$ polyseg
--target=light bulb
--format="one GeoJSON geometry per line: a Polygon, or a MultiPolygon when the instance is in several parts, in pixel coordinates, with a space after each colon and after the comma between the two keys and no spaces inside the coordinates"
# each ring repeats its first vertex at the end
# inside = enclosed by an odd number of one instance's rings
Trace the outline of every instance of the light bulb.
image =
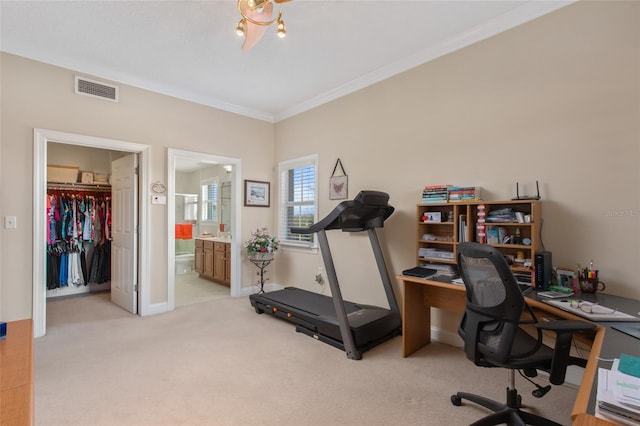
{"type": "Polygon", "coordinates": [[[278,37],[283,38],[286,36],[286,28],[284,22],[285,21],[279,20],[278,23],[277,29],[277,33],[278,37]]]}
{"type": "Polygon", "coordinates": [[[236,32],[238,36],[244,36],[245,34],[246,25],[246,21],[245,19],[241,19],[238,24],[236,28],[236,32]]]}

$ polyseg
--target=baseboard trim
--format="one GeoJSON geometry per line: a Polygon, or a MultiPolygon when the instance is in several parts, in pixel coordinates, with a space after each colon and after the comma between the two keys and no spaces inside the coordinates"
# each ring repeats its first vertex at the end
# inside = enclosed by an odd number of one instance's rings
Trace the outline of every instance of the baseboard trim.
{"type": "Polygon", "coordinates": [[[431,338],[436,341],[456,347],[463,347],[464,344],[460,336],[456,333],[435,327],[431,327],[431,338]]]}
{"type": "Polygon", "coordinates": [[[145,313],[139,312],[140,316],[143,316],[154,315],[168,312],[168,302],[164,302],[162,303],[150,304],[149,303],[148,308],[145,313]]]}
{"type": "MultiPolygon", "coordinates": [[[[242,287],[241,290],[241,297],[249,296],[249,295],[258,293],[260,288],[256,285],[252,285],[248,287],[242,287]]],[[[280,290],[284,288],[284,286],[278,284],[272,283],[268,284],[265,284],[264,288],[265,292],[280,290]]]]}

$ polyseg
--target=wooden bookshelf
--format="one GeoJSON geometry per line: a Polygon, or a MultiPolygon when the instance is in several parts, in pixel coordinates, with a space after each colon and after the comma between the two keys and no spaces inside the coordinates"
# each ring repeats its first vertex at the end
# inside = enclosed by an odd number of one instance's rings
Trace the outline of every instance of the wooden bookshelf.
{"type": "Polygon", "coordinates": [[[514,273],[533,275],[534,254],[541,250],[540,232],[542,221],[542,202],[538,200],[511,200],[509,201],[469,201],[438,203],[422,203],[417,205],[416,215],[417,225],[417,239],[416,254],[418,264],[425,266],[432,264],[455,264],[458,244],[464,241],[484,242],[498,248],[508,259],[514,273]],[[528,217],[530,222],[506,221],[494,222],[489,220],[491,213],[502,209],[511,209],[511,211],[521,213],[521,219],[528,217]],[[484,212],[485,230],[492,226],[498,233],[498,240],[490,243],[478,238],[478,225],[481,225],[482,212],[484,212]],[[424,221],[425,213],[440,213],[441,222],[424,221]]]}

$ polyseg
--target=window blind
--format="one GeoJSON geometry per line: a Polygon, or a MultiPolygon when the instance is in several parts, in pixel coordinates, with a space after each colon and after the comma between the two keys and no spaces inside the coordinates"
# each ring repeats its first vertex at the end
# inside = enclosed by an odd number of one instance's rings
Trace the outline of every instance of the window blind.
{"type": "Polygon", "coordinates": [[[290,227],[308,227],[317,221],[317,215],[316,182],[317,178],[315,157],[280,164],[280,206],[278,238],[282,244],[310,248],[315,246],[315,236],[311,234],[295,234],[290,231],[290,227]]]}
{"type": "Polygon", "coordinates": [[[217,206],[218,186],[216,182],[212,184],[201,185],[202,193],[202,214],[201,219],[204,221],[217,221],[217,206]]]}

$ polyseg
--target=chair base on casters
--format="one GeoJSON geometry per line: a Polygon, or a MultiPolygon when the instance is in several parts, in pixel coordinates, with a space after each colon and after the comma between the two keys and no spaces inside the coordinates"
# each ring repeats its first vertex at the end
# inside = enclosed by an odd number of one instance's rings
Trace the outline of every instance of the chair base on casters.
{"type": "Polygon", "coordinates": [[[487,416],[471,424],[471,426],[487,426],[503,424],[518,426],[523,425],[563,426],[560,424],[540,416],[520,410],[521,404],[521,398],[516,389],[511,389],[507,388],[507,405],[478,395],[461,392],[451,396],[451,401],[454,406],[462,406],[462,399],[468,400],[489,409],[495,412],[487,416]]]}

